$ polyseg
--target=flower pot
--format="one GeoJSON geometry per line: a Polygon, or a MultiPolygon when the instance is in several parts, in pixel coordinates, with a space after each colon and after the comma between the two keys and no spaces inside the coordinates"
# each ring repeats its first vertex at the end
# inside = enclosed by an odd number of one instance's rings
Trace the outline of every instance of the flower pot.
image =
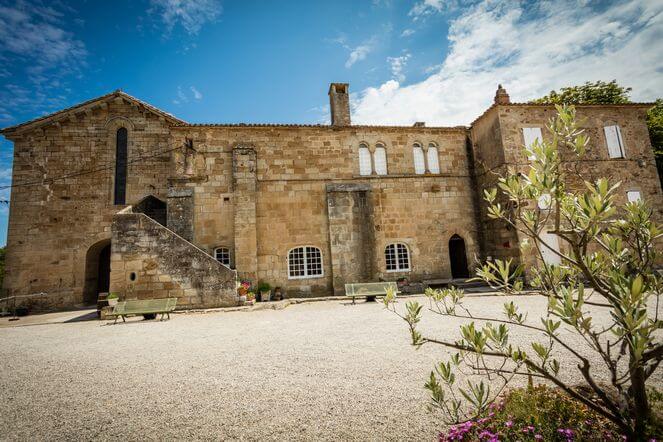
{"type": "Polygon", "coordinates": [[[240,294],[239,299],[240,304],[244,304],[247,300],[247,296],[245,295],[241,295],[240,294]]]}
{"type": "Polygon", "coordinates": [[[269,291],[262,291],[260,292],[261,296],[261,300],[262,302],[266,302],[270,301],[271,295],[271,290],[269,291]]]}

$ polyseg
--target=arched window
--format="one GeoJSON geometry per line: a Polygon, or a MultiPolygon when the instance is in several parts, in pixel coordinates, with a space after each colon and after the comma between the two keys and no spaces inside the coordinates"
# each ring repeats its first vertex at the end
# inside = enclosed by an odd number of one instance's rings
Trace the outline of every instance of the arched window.
{"type": "Polygon", "coordinates": [[[126,204],[126,191],[127,169],[127,144],[128,136],[126,128],[119,128],[116,133],[116,159],[115,170],[114,193],[114,205],[121,205],[126,204]]]}
{"type": "Polygon", "coordinates": [[[436,144],[430,143],[428,148],[427,155],[428,169],[430,173],[439,174],[440,170],[438,154],[438,150],[436,144]]]}
{"type": "Polygon", "coordinates": [[[231,265],[230,251],[229,248],[225,247],[218,247],[214,249],[214,255],[215,259],[225,266],[230,267],[231,265]]]}
{"type": "Polygon", "coordinates": [[[371,159],[371,155],[367,145],[361,144],[359,148],[359,165],[360,175],[364,176],[371,175],[372,171],[371,159]]]}
{"type": "Polygon", "coordinates": [[[385,252],[386,272],[393,272],[410,271],[410,265],[409,252],[406,245],[402,243],[396,243],[390,244],[385,248],[385,252]]]}
{"type": "Polygon", "coordinates": [[[298,279],[315,277],[319,277],[323,276],[323,269],[321,249],[311,246],[303,246],[301,247],[293,248],[288,253],[288,275],[289,279],[298,279]]]}
{"type": "Polygon", "coordinates": [[[381,175],[387,175],[387,161],[386,150],[383,144],[378,143],[375,150],[373,155],[376,174],[381,175]]]}
{"type": "Polygon", "coordinates": [[[425,164],[425,159],[423,149],[419,143],[415,143],[413,146],[413,153],[415,172],[417,174],[424,174],[426,169],[425,164]]]}

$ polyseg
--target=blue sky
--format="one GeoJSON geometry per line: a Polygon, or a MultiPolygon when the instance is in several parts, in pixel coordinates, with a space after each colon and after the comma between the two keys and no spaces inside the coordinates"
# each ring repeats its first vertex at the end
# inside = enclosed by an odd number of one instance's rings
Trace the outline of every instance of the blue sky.
{"type": "MultiPolygon", "coordinates": [[[[643,0],[612,2],[547,2],[427,0],[305,1],[138,0],[105,2],[99,1],[36,2],[0,0],[0,127],[8,126],[66,107],[118,88],[190,122],[328,122],[327,88],[330,81],[350,82],[354,123],[407,124],[424,120],[430,125],[468,124],[490,104],[498,82],[506,87],[513,100],[524,101],[547,93],[550,89],[591,80],[616,80],[634,88],[632,98],[644,102],[663,96],[663,0],[643,0]]],[[[0,138],[0,187],[11,182],[11,143],[0,138]]],[[[0,207],[0,243],[5,243],[7,207],[0,207]]]]}

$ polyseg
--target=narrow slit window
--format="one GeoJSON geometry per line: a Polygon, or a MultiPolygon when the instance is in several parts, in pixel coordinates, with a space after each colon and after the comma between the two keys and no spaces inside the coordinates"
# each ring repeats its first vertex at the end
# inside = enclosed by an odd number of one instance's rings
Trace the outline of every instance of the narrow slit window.
{"type": "Polygon", "coordinates": [[[418,144],[414,144],[413,149],[413,155],[415,171],[416,174],[425,174],[425,160],[424,153],[422,147],[418,144]]]}
{"type": "Polygon", "coordinates": [[[393,244],[389,244],[385,249],[385,255],[386,271],[391,272],[410,271],[410,265],[409,252],[406,245],[401,243],[395,243],[393,244]]]}
{"type": "Polygon", "coordinates": [[[359,148],[359,167],[360,175],[364,176],[371,175],[372,171],[371,156],[370,152],[367,146],[362,144],[359,148]]]}
{"type": "Polygon", "coordinates": [[[126,204],[126,192],[127,170],[127,148],[128,134],[126,128],[119,128],[116,133],[116,159],[115,170],[114,193],[114,205],[122,205],[126,204]]]}
{"type": "Polygon", "coordinates": [[[428,148],[427,154],[428,168],[429,172],[436,174],[440,173],[439,159],[437,146],[434,144],[430,144],[428,148]]]}
{"type": "Polygon", "coordinates": [[[386,150],[383,145],[378,145],[375,150],[374,155],[375,172],[379,175],[387,175],[387,161],[386,150]]]}

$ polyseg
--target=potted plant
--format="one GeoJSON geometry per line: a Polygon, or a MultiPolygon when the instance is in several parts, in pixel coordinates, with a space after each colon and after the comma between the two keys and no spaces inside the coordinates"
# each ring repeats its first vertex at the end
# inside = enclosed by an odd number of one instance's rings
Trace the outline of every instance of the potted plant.
{"type": "Polygon", "coordinates": [[[237,289],[239,301],[241,305],[242,304],[245,303],[247,299],[247,295],[252,284],[248,281],[242,281],[239,285],[237,289]]]}
{"type": "Polygon", "coordinates": [[[259,292],[261,297],[261,301],[264,302],[270,301],[271,295],[271,285],[264,281],[259,284],[258,289],[259,292]]]}
{"type": "Polygon", "coordinates": [[[118,293],[114,292],[111,292],[107,297],[108,306],[113,307],[117,304],[119,300],[119,296],[118,293]]]}
{"type": "Polygon", "coordinates": [[[247,296],[246,304],[249,305],[253,305],[255,301],[256,295],[255,297],[255,293],[252,292],[248,292],[246,298],[247,296]]]}
{"type": "Polygon", "coordinates": [[[283,299],[283,296],[281,287],[275,287],[273,293],[273,298],[275,301],[279,301],[283,299]]]}

